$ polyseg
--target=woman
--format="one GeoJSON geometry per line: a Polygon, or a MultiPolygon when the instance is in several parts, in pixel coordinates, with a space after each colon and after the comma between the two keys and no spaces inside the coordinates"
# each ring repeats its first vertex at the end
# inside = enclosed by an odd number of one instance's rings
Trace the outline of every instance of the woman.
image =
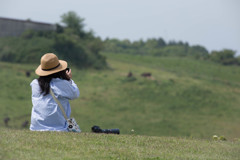
{"type": "Polygon", "coordinates": [[[32,88],[32,102],[33,106],[32,110],[30,130],[35,131],[67,131],[67,124],[62,112],[50,93],[50,87],[53,92],[56,98],[59,100],[63,107],[67,116],[70,117],[71,110],[69,100],[79,97],[79,90],[77,86],[72,79],[72,75],[71,70],[67,70],[67,62],[59,59],[55,54],[51,53],[46,53],[48,54],[43,55],[41,59],[41,63],[35,71],[36,74],[39,75],[39,78],[32,81],[30,85],[32,88]]]}

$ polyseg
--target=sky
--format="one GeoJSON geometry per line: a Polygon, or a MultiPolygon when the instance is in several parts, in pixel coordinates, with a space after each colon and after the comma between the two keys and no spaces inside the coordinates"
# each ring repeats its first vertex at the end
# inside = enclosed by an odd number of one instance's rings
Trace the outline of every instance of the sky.
{"type": "Polygon", "coordinates": [[[85,19],[85,30],[93,30],[96,36],[100,36],[102,39],[109,38],[128,39],[132,41],[141,39],[145,40],[149,38],[162,38],[167,42],[171,40],[187,42],[191,45],[200,45],[205,47],[210,52],[214,50],[231,49],[235,51],[240,55],[240,0],[100,0],[43,0],[39,1],[29,0],[0,0],[0,17],[19,19],[23,20],[30,19],[34,21],[50,23],[61,23],[61,15],[70,11],[76,12],[80,17],[85,19]]]}

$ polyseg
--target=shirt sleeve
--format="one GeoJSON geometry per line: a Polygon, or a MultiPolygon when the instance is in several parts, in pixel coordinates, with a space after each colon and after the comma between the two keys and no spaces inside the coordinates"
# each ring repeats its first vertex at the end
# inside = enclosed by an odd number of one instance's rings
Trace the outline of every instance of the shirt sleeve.
{"type": "Polygon", "coordinates": [[[77,86],[74,82],[73,80],[67,81],[69,80],[55,79],[57,80],[52,80],[51,83],[51,87],[54,93],[57,98],[60,97],[66,98],[71,100],[72,99],[78,98],[80,94],[79,90],[77,86]]]}

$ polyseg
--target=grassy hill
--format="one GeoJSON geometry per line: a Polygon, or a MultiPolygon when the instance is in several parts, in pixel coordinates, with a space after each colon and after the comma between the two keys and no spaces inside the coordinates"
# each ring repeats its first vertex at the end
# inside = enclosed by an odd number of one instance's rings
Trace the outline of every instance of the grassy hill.
{"type": "Polygon", "coordinates": [[[240,141],[236,142],[220,141],[213,141],[185,138],[163,137],[140,136],[134,135],[109,135],[85,133],[80,134],[76,133],[46,132],[33,132],[26,130],[0,129],[0,159],[38,160],[46,159],[57,160],[62,159],[66,160],[83,159],[81,160],[102,159],[106,160],[111,159],[127,159],[131,160],[138,159],[165,160],[175,159],[177,160],[182,159],[207,160],[205,159],[228,160],[237,160],[240,156],[240,141]]]}
{"type": "MultiPolygon", "coordinates": [[[[99,125],[103,128],[119,128],[122,134],[132,134],[131,130],[133,129],[136,135],[163,136],[188,137],[209,139],[214,135],[224,135],[229,141],[239,137],[240,133],[239,122],[240,124],[240,97],[240,67],[232,66],[224,66],[206,61],[199,61],[185,58],[163,57],[137,56],[122,54],[117,54],[103,53],[107,58],[110,70],[78,70],[72,67],[74,81],[78,84],[81,94],[80,98],[71,102],[72,111],[72,115],[77,121],[84,132],[89,132],[92,125],[99,125]],[[152,78],[148,79],[140,76],[143,72],[152,72],[152,78]],[[126,78],[130,70],[133,74],[134,78],[126,78]]],[[[9,128],[20,129],[23,122],[27,120],[30,121],[31,107],[31,90],[29,84],[35,78],[34,71],[37,65],[30,65],[13,64],[0,62],[0,78],[1,82],[0,99],[0,118],[10,117],[9,128]],[[25,72],[30,70],[32,73],[30,77],[26,77],[25,72]]],[[[2,120],[0,123],[2,129],[5,126],[2,120]]]]}

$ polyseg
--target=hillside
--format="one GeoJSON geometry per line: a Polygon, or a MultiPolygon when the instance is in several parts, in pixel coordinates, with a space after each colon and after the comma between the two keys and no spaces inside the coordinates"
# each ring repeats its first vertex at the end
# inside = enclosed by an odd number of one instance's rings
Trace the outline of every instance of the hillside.
{"type": "MultiPolygon", "coordinates": [[[[106,70],[79,70],[70,66],[72,68],[74,81],[78,84],[81,94],[80,98],[71,102],[72,111],[72,115],[77,121],[84,132],[89,132],[92,125],[98,125],[104,128],[119,128],[122,134],[132,134],[131,129],[137,135],[164,136],[189,137],[209,139],[214,135],[224,135],[229,141],[239,137],[240,133],[239,125],[240,121],[240,100],[239,96],[240,92],[240,68],[235,66],[223,66],[207,61],[196,60],[185,58],[163,57],[137,56],[122,54],[118,54],[102,53],[106,57],[110,69],[106,70]],[[143,72],[151,72],[152,78],[148,79],[140,76],[143,72]],[[134,77],[126,78],[130,70],[134,77]]],[[[34,70],[37,66],[29,65],[13,64],[0,62],[0,73],[1,87],[0,96],[1,118],[10,117],[9,128],[21,128],[21,124],[27,120],[30,121],[31,107],[31,90],[29,84],[35,77],[34,70]],[[25,77],[25,71],[31,71],[31,77],[25,77]]],[[[5,124],[1,120],[0,124],[2,128],[5,124]]]]}
{"type": "Polygon", "coordinates": [[[106,160],[111,159],[156,159],[160,160],[177,159],[175,160],[184,159],[205,160],[207,159],[228,160],[235,160],[239,159],[240,153],[240,141],[233,142],[200,140],[196,139],[184,138],[162,137],[137,136],[135,135],[106,135],[102,134],[80,133],[82,134],[74,133],[44,132],[34,132],[23,130],[0,129],[0,139],[1,137],[0,146],[0,159],[38,160],[47,159],[56,160],[63,159],[68,160],[81,159],[85,160],[94,159],[102,159],[106,160]]]}

